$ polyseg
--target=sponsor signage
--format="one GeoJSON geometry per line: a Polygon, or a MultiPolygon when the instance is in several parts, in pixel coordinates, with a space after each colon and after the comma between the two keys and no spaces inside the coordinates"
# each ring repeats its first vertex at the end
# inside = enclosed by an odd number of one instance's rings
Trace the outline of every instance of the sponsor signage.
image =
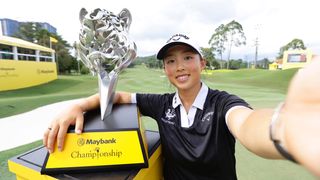
{"type": "Polygon", "coordinates": [[[137,131],[116,131],[112,132],[87,132],[80,135],[73,133],[68,133],[66,139],[64,149],[61,153],[58,150],[56,146],[54,153],[47,155],[44,166],[43,171],[44,172],[56,171],[69,169],[75,170],[83,168],[87,170],[93,169],[97,167],[103,167],[122,165],[145,165],[145,159],[143,151],[143,144],[141,144],[139,139],[139,135],[137,131]]]}
{"type": "Polygon", "coordinates": [[[52,62],[41,62],[27,61],[5,60],[0,60],[0,91],[12,90],[17,89],[35,86],[38,85],[49,82],[53,80],[57,79],[56,63],[52,62]]]}

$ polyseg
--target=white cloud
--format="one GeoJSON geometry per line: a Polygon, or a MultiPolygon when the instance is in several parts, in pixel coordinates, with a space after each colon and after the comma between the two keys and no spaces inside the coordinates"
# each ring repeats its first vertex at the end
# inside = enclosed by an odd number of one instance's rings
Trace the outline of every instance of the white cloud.
{"type": "Polygon", "coordinates": [[[0,18],[9,18],[21,21],[33,21],[48,22],[57,28],[59,34],[71,44],[78,39],[79,23],[78,16],[79,10],[83,7],[92,10],[98,7],[112,11],[116,13],[120,12],[122,8],[127,8],[131,11],[133,18],[130,32],[138,47],[138,56],[155,54],[158,48],[174,33],[183,32],[198,39],[201,46],[206,47],[209,39],[214,32],[214,29],[222,23],[227,23],[232,20],[236,20],[242,24],[247,38],[247,44],[245,47],[233,48],[232,53],[234,58],[254,57],[253,56],[255,50],[254,41],[257,35],[256,26],[259,25],[258,38],[259,36],[259,58],[266,56],[271,58],[277,55],[279,48],[295,38],[299,38],[303,40],[308,47],[312,49],[315,53],[320,54],[320,41],[319,36],[320,28],[317,24],[317,1],[313,0],[296,1],[266,0],[180,0],[173,1],[171,0],[159,0],[155,1],[147,0],[119,0],[115,1],[107,0],[103,1],[99,0],[80,0],[56,1],[34,0],[23,1],[19,0],[12,0],[3,2],[0,8],[0,18]]]}

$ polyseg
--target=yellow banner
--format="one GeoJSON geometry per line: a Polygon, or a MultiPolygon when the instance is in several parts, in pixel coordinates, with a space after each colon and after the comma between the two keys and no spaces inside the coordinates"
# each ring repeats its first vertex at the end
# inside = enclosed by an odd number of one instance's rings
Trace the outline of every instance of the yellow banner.
{"type": "Polygon", "coordinates": [[[45,168],[49,169],[62,168],[92,167],[99,166],[116,165],[137,164],[141,164],[145,163],[141,145],[139,140],[138,131],[116,131],[114,132],[89,132],[83,133],[79,135],[72,133],[68,133],[66,139],[64,149],[62,152],[59,152],[56,146],[54,153],[50,154],[47,160],[45,168]]]}
{"type": "Polygon", "coordinates": [[[52,37],[50,37],[50,41],[54,43],[57,43],[58,41],[58,40],[52,37]]]}
{"type": "Polygon", "coordinates": [[[46,83],[53,80],[57,79],[56,63],[52,62],[42,62],[28,61],[6,60],[0,60],[0,91],[10,90],[24,88],[46,83]]]}

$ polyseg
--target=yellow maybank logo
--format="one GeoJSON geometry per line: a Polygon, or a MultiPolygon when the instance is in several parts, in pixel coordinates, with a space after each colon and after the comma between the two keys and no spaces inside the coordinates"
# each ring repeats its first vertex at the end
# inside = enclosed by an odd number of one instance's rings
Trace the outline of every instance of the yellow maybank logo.
{"type": "Polygon", "coordinates": [[[85,143],[85,139],[83,138],[79,138],[77,142],[78,146],[83,146],[85,143]]]}
{"type": "MultiPolygon", "coordinates": [[[[97,140],[93,139],[86,139],[86,140],[82,138],[81,137],[81,141],[83,141],[84,141],[86,145],[87,144],[91,145],[93,144],[97,145],[104,144],[116,143],[116,139],[115,138],[107,139],[103,139],[101,138],[97,140]]],[[[80,140],[79,138],[78,142],[80,140]]],[[[82,143],[84,142],[80,142],[82,143]]],[[[83,145],[85,144],[81,144],[83,145]]]]}
{"type": "Polygon", "coordinates": [[[87,132],[80,135],[73,133],[68,133],[66,138],[64,151],[60,152],[56,149],[54,153],[50,154],[46,164],[46,168],[56,168],[79,167],[101,166],[110,165],[131,164],[135,164],[144,163],[144,158],[142,150],[143,146],[140,143],[139,137],[137,131],[115,131],[111,132],[87,132]]]}
{"type": "Polygon", "coordinates": [[[81,146],[88,145],[96,145],[99,147],[96,147],[92,150],[88,151],[90,152],[74,151],[71,154],[72,159],[73,158],[89,158],[93,159],[100,158],[107,158],[111,156],[115,156],[119,158],[122,154],[122,151],[120,151],[116,149],[109,149],[106,151],[105,151],[98,146],[109,144],[116,143],[117,140],[115,138],[107,139],[101,139],[103,138],[97,139],[89,139],[79,138],[77,141],[77,145],[81,147],[81,146]]]}

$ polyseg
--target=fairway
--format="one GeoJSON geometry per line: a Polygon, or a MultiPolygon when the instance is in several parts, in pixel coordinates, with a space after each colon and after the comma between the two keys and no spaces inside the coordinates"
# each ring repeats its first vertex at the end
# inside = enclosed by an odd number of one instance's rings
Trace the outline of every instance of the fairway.
{"type": "MultiPolygon", "coordinates": [[[[224,90],[241,97],[249,102],[253,108],[270,107],[274,107],[281,101],[285,100],[285,93],[290,79],[296,71],[296,69],[281,71],[253,70],[221,71],[214,71],[209,75],[203,75],[202,79],[210,88],[215,89],[224,90]]],[[[44,85],[20,90],[4,92],[0,92],[0,118],[28,111],[40,106],[51,103],[81,97],[85,97],[98,91],[97,77],[89,76],[59,76],[58,80],[44,85]]],[[[237,142],[236,148],[237,168],[238,179],[243,180],[286,179],[294,180],[307,179],[316,179],[302,167],[286,161],[266,160],[256,156],[249,152],[237,142]]],[[[161,70],[149,69],[142,66],[136,66],[138,67],[126,69],[121,75],[118,83],[117,90],[121,91],[159,93],[170,92],[174,92],[174,88],[168,81],[161,70]]],[[[13,175],[8,173],[6,162],[8,158],[37,146],[42,142],[37,142],[30,145],[19,147],[11,150],[0,152],[1,167],[0,172],[0,180],[4,172],[5,179],[14,179],[13,175]]],[[[147,118],[142,118],[147,129],[157,130],[155,122],[147,118]]]]}
{"type": "Polygon", "coordinates": [[[97,82],[96,77],[88,76],[59,76],[59,79],[51,82],[47,84],[24,89],[0,92],[0,118],[6,117],[28,111],[38,107],[56,102],[83,97],[90,95],[97,91],[97,82]]]}

